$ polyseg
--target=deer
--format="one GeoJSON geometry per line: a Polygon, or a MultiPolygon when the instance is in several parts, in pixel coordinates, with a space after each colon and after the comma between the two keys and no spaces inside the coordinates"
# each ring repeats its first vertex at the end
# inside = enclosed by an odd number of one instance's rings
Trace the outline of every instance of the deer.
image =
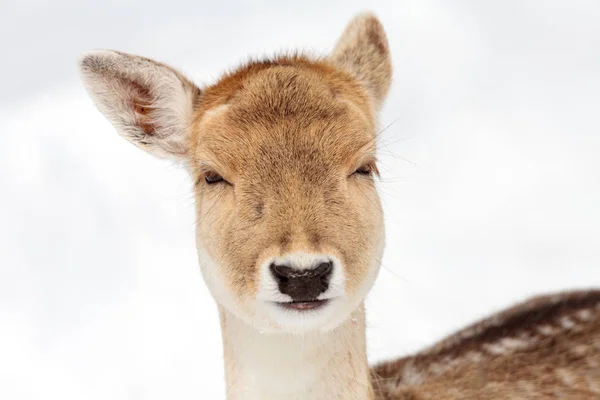
{"type": "Polygon", "coordinates": [[[379,272],[385,241],[383,212],[377,189],[377,143],[378,115],[391,84],[392,66],[387,36],[376,15],[366,12],[353,17],[330,54],[319,57],[295,52],[251,61],[225,74],[214,84],[199,87],[179,71],[151,59],[111,50],[97,50],[84,53],[78,61],[82,80],[96,106],[123,137],[148,153],[181,164],[189,174],[195,201],[197,255],[202,276],[218,308],[221,325],[227,400],[311,399],[378,400],[390,399],[600,399],[600,290],[593,289],[549,294],[537,297],[489,317],[415,354],[369,367],[366,350],[365,299],[379,272]]]}

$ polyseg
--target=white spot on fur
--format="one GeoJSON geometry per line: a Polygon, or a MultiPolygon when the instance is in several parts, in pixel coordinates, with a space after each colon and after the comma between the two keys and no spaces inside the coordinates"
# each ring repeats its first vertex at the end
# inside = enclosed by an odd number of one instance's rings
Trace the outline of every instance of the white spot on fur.
{"type": "Polygon", "coordinates": [[[409,362],[404,367],[402,373],[402,383],[409,385],[416,385],[421,384],[424,380],[422,375],[420,371],[415,368],[414,364],[409,362]]]}
{"type": "Polygon", "coordinates": [[[496,355],[501,355],[505,353],[506,351],[505,347],[501,344],[500,343],[497,343],[493,344],[484,344],[483,347],[485,350],[491,354],[496,355]]]}
{"type": "Polygon", "coordinates": [[[480,362],[484,358],[482,354],[479,352],[473,351],[469,351],[466,355],[466,357],[469,361],[474,362],[480,362]]]}
{"type": "Polygon", "coordinates": [[[544,325],[537,327],[538,333],[539,331],[542,335],[549,336],[555,334],[556,330],[552,326],[548,325],[544,325]]]}
{"type": "Polygon", "coordinates": [[[442,363],[434,363],[429,366],[429,372],[430,370],[433,374],[438,375],[442,374],[446,369],[445,370],[445,365],[442,363]]]}
{"type": "Polygon", "coordinates": [[[572,348],[571,349],[572,353],[577,356],[583,356],[587,353],[588,347],[584,345],[578,345],[572,348]]]}
{"type": "Polygon", "coordinates": [[[521,349],[526,348],[529,344],[530,343],[526,340],[516,338],[512,338],[508,337],[501,340],[501,345],[508,349],[521,349]]]}
{"type": "Polygon", "coordinates": [[[576,313],[576,317],[582,321],[589,321],[593,319],[593,315],[591,311],[587,309],[583,309],[585,310],[581,310],[576,313]]]}
{"type": "Polygon", "coordinates": [[[570,387],[575,386],[576,382],[576,379],[571,372],[563,368],[561,368],[556,370],[556,373],[558,377],[565,385],[570,387]]]}
{"type": "Polygon", "coordinates": [[[570,329],[574,327],[576,325],[570,318],[566,317],[562,317],[560,320],[561,326],[562,326],[566,329],[570,329]]]}

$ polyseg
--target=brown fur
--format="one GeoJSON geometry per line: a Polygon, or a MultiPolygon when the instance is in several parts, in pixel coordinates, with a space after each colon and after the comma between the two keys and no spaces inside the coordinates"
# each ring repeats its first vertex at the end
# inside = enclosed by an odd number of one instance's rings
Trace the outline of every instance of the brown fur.
{"type": "Polygon", "coordinates": [[[373,381],[380,399],[552,399],[600,399],[600,291],[588,291],[537,297],[475,324],[453,335],[421,353],[395,361],[384,363],[373,368],[373,381]]]}
{"type": "Polygon", "coordinates": [[[323,252],[336,255],[344,262],[351,290],[358,286],[372,252],[371,238],[378,237],[377,231],[381,228],[381,210],[371,177],[351,176],[354,170],[366,162],[375,163],[375,132],[374,117],[368,97],[352,77],[324,61],[312,61],[304,57],[279,57],[271,61],[248,65],[227,76],[214,86],[205,89],[195,120],[191,145],[194,150],[193,164],[203,166],[195,170],[198,216],[203,220],[199,234],[207,239],[208,251],[226,270],[232,290],[242,296],[254,296],[256,288],[255,277],[257,267],[268,257],[296,250],[323,252]],[[209,187],[201,180],[207,162],[232,185],[209,187]],[[205,118],[208,111],[226,105],[227,111],[205,118]]]}
{"type": "Polygon", "coordinates": [[[349,71],[354,71],[354,75],[363,83],[368,91],[375,100],[377,105],[381,104],[385,98],[389,89],[389,85],[382,85],[381,82],[390,82],[392,75],[392,68],[388,42],[383,28],[378,20],[372,17],[357,18],[352,21],[341,36],[331,56],[335,64],[349,71]]]}

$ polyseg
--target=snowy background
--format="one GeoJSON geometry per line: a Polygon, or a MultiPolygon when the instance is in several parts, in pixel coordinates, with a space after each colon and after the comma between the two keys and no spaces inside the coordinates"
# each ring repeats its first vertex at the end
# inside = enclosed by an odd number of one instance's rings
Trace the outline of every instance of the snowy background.
{"type": "Polygon", "coordinates": [[[387,215],[388,244],[380,277],[369,299],[369,354],[374,361],[411,352],[482,316],[535,293],[566,288],[600,286],[600,4],[597,0],[530,1],[433,0],[345,1],[188,1],[135,1],[3,0],[0,6],[0,390],[0,398],[10,400],[31,399],[220,399],[224,397],[220,336],[216,309],[200,277],[195,255],[191,185],[183,171],[143,153],[120,138],[87,98],[76,73],[76,58],[82,50],[112,48],[157,58],[185,71],[199,83],[209,83],[245,57],[299,47],[323,53],[331,49],[349,18],[368,7],[379,15],[389,35],[395,69],[395,81],[382,116],[383,135],[381,192],[387,215]]]}

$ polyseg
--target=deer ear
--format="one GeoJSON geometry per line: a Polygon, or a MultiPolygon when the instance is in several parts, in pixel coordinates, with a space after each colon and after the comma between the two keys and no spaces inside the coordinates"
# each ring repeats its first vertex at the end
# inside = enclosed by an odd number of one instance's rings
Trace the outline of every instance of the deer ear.
{"type": "Polygon", "coordinates": [[[114,126],[121,135],[141,148],[160,157],[173,158],[181,158],[186,155],[187,143],[195,105],[200,95],[200,89],[181,74],[170,67],[146,58],[113,51],[102,50],[85,53],[80,59],[79,64],[80,70],[85,87],[99,109],[114,126]]]}
{"type": "Polygon", "coordinates": [[[384,100],[391,84],[392,74],[391,60],[388,43],[385,32],[381,24],[373,14],[364,13],[356,16],[347,26],[330,56],[330,60],[337,66],[351,73],[363,84],[376,108],[380,107],[384,100]]]}

